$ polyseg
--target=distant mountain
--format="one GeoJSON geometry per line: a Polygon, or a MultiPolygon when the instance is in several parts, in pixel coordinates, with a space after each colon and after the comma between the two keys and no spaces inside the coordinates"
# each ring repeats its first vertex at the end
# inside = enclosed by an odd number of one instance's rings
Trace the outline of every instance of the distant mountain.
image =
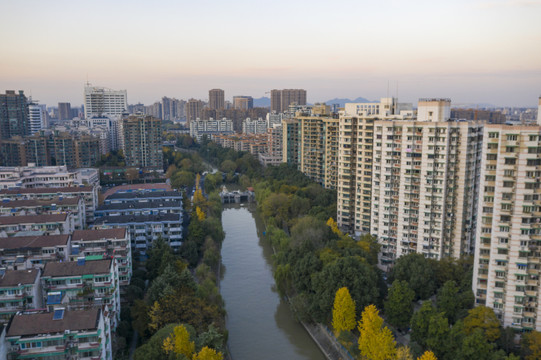
{"type": "Polygon", "coordinates": [[[256,107],[270,107],[271,103],[271,102],[270,98],[266,97],[263,97],[259,98],[253,99],[253,106],[256,107]]]}
{"type": "Polygon", "coordinates": [[[330,100],[325,101],[325,102],[327,105],[338,104],[340,108],[341,107],[344,107],[344,104],[347,103],[363,103],[370,102],[370,101],[362,97],[359,97],[353,100],[346,98],[337,98],[330,100]]]}

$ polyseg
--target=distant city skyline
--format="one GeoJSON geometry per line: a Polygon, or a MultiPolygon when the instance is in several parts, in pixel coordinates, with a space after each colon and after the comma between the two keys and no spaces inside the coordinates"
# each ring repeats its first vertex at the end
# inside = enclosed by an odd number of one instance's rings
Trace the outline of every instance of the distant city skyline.
{"type": "Polygon", "coordinates": [[[105,1],[83,2],[30,0],[23,2],[0,2],[0,30],[5,34],[0,62],[0,90],[24,90],[26,94],[50,106],[66,101],[77,107],[83,103],[84,82],[128,92],[128,103],[150,104],[165,96],[183,99],[195,98],[207,100],[209,89],[224,89],[226,101],[237,95],[248,95],[256,98],[268,96],[271,89],[306,88],[308,103],[338,98],[398,96],[401,101],[414,103],[422,97],[448,97],[455,103],[488,103],[498,106],[519,106],[536,107],[541,90],[541,24],[538,20],[541,4],[540,0],[458,1],[451,2],[414,0],[407,2],[388,0],[376,3],[363,1],[276,1],[255,6],[244,0],[191,2],[160,1],[156,2],[105,1]]]}

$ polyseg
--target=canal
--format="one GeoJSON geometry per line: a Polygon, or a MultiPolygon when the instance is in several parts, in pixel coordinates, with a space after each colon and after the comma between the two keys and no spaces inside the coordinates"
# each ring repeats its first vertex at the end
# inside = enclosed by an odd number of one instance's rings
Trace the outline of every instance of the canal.
{"type": "Polygon", "coordinates": [[[229,348],[233,360],[258,359],[278,359],[299,360],[303,359],[324,360],[324,357],[306,331],[295,319],[287,304],[282,300],[274,289],[271,259],[272,249],[262,238],[263,227],[253,205],[247,206],[229,205],[224,208],[222,215],[223,228],[226,234],[222,247],[222,260],[225,270],[222,274],[221,291],[227,313],[226,324],[229,334],[229,348]]]}

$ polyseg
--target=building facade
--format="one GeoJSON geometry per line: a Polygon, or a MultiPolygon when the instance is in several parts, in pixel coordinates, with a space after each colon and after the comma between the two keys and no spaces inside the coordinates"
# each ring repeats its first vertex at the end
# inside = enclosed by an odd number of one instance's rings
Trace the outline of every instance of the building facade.
{"type": "Polygon", "coordinates": [[[213,90],[209,90],[209,108],[213,110],[217,110],[226,108],[225,107],[225,95],[224,90],[220,89],[211,89],[213,90]]]}
{"type": "Polygon", "coordinates": [[[126,166],[138,167],[141,168],[154,169],[158,171],[163,171],[162,134],[162,123],[161,119],[150,117],[152,116],[135,115],[122,119],[122,139],[123,149],[126,161],[126,166]]]}
{"type": "Polygon", "coordinates": [[[15,315],[7,328],[5,340],[8,347],[7,360],[30,359],[93,359],[108,360],[112,359],[111,339],[111,331],[108,320],[101,309],[79,310],[67,310],[60,308],[52,312],[29,312],[15,315]]]}
{"type": "Polygon", "coordinates": [[[504,326],[509,326],[519,330],[534,330],[541,331],[541,307],[538,301],[540,297],[541,237],[541,126],[531,126],[487,125],[484,130],[484,139],[481,169],[477,229],[478,234],[475,252],[473,282],[473,288],[477,304],[492,308],[504,326]]]}
{"type": "Polygon", "coordinates": [[[127,95],[127,90],[114,90],[102,87],[91,86],[88,82],[84,89],[84,115],[86,120],[94,116],[120,116],[128,110],[127,95]]]}
{"type": "Polygon", "coordinates": [[[27,99],[23,91],[17,92],[8,90],[4,94],[0,94],[0,139],[8,139],[14,136],[21,136],[23,137],[30,134],[30,128],[28,104],[27,99]]]}
{"type": "Polygon", "coordinates": [[[293,104],[302,105],[306,105],[307,94],[305,89],[287,89],[279,90],[273,89],[275,90],[271,90],[271,112],[275,112],[280,113],[288,110],[289,105],[293,104]]]}

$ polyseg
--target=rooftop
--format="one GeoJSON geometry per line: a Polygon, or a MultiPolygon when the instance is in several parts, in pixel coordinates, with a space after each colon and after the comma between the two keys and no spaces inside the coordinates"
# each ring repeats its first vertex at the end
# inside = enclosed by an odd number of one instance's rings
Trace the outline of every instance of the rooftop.
{"type": "Polygon", "coordinates": [[[136,222],[139,223],[155,222],[174,221],[181,221],[181,214],[170,214],[137,215],[106,216],[104,216],[96,219],[94,223],[95,225],[104,224],[123,224],[136,222]]]}
{"type": "Polygon", "coordinates": [[[172,189],[170,185],[165,183],[155,183],[151,184],[143,184],[123,185],[114,187],[108,190],[104,194],[105,198],[113,194],[121,192],[131,192],[159,190],[166,191],[171,191],[172,189]]]}
{"type": "Polygon", "coordinates": [[[39,236],[9,237],[0,238],[0,250],[15,249],[37,248],[50,247],[58,246],[67,245],[69,237],[69,235],[41,235],[39,236]]]}
{"type": "Polygon", "coordinates": [[[54,312],[42,313],[20,314],[15,315],[12,320],[7,331],[6,337],[21,336],[26,336],[44,334],[64,333],[65,330],[75,331],[88,330],[97,330],[99,319],[101,309],[95,309],[65,311],[62,319],[53,320],[54,312]]]}
{"type": "Polygon", "coordinates": [[[94,274],[109,274],[111,270],[111,259],[106,260],[86,261],[83,264],[79,265],[77,261],[65,262],[50,262],[45,265],[43,273],[43,277],[63,277],[76,276],[94,274]]]}
{"type": "Polygon", "coordinates": [[[31,194],[54,194],[69,193],[90,192],[93,190],[93,186],[84,186],[78,187],[74,186],[72,187],[48,188],[25,188],[10,190],[0,190],[0,196],[3,195],[31,194]]]}
{"type": "Polygon", "coordinates": [[[5,287],[10,287],[17,286],[20,284],[33,284],[40,271],[36,269],[32,269],[30,270],[6,270],[4,275],[0,277],[0,288],[5,287]]]}
{"type": "Polygon", "coordinates": [[[37,224],[59,222],[65,222],[68,215],[69,214],[64,213],[60,214],[44,214],[36,215],[14,216],[0,216],[0,225],[30,224],[37,224]]]}
{"type": "Polygon", "coordinates": [[[18,208],[27,207],[46,206],[50,206],[54,204],[58,206],[67,205],[78,205],[79,198],[74,197],[70,198],[61,198],[55,197],[55,198],[47,200],[34,199],[24,200],[3,200],[0,204],[0,208],[18,208]]]}
{"type": "Polygon", "coordinates": [[[143,192],[121,193],[116,193],[111,195],[106,198],[106,200],[127,199],[142,199],[164,197],[182,197],[181,193],[177,191],[153,191],[151,192],[143,192]]]}
{"type": "Polygon", "coordinates": [[[72,241],[88,241],[106,239],[124,239],[126,236],[126,228],[117,228],[115,229],[102,229],[80,230],[75,230],[72,236],[72,241]]]}
{"type": "Polygon", "coordinates": [[[180,200],[172,201],[168,201],[164,199],[158,200],[151,200],[147,202],[137,202],[121,203],[107,204],[99,206],[96,210],[98,212],[100,211],[111,210],[140,209],[154,209],[176,207],[181,208],[182,204],[180,200]]]}

